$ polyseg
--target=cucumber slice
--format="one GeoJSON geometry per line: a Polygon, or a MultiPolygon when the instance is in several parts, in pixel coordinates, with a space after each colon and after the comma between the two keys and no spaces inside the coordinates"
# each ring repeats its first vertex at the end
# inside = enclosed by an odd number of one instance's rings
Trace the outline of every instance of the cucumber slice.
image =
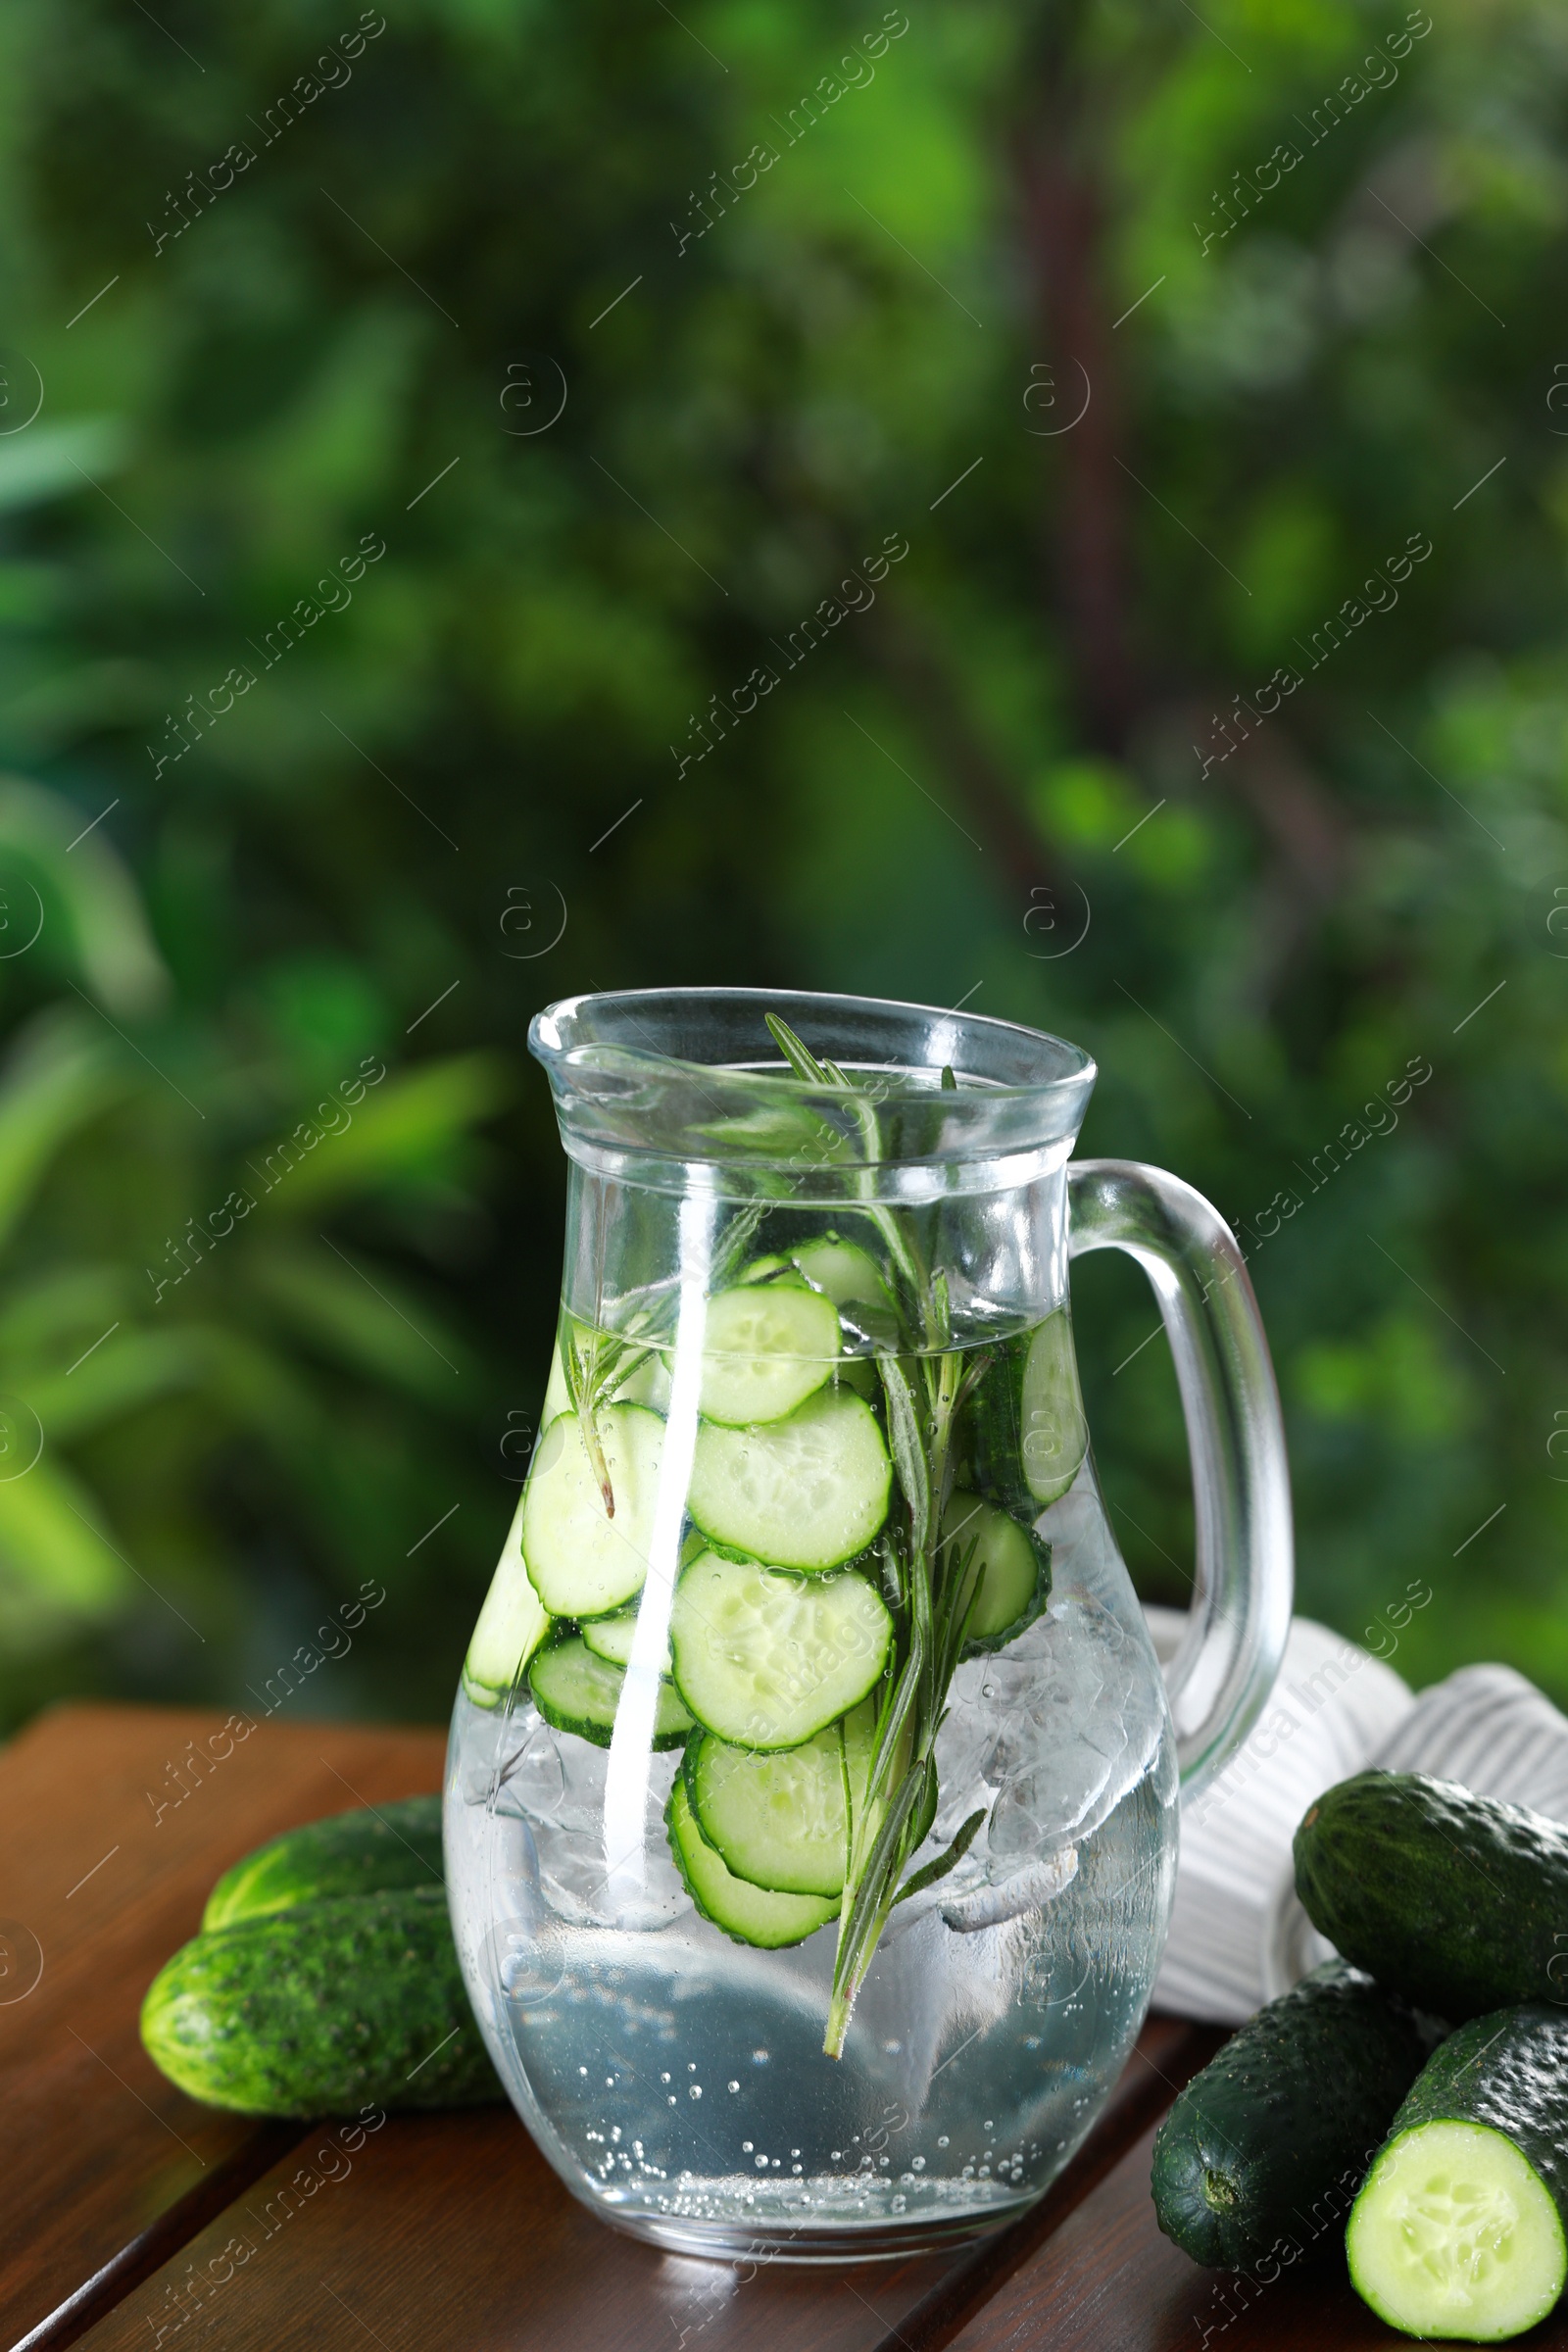
{"type": "Polygon", "coordinates": [[[1042,1506],[1060,1498],[1071,1488],[1088,1450],[1088,1433],[1082,1405],[1069,1314],[1064,1306],[1046,1318],[1033,1335],[1023,1368],[1020,1403],[1020,1439],[1024,1478],[1031,1494],[1042,1506]]]}
{"type": "Polygon", "coordinates": [[[1568,2265],[1561,2222],[1551,2198],[1531,2164],[1502,2132],[1489,2126],[1440,2120],[1403,2134],[1381,2159],[1357,2200],[1346,2237],[1352,2283],[1380,2319],[1411,2335],[1486,2342],[1514,2337],[1546,2316],[1559,2298],[1568,2265]]]}
{"type": "MultiPolygon", "coordinates": [[[[540,1713],[554,1728],[575,1734],[601,1746],[610,1745],[624,1679],[623,1669],[594,1654],[578,1637],[556,1643],[535,1658],[529,1673],[530,1690],[540,1713]]],[[[662,1685],[655,1714],[654,1748],[662,1749],[680,1745],[695,1726],[672,1684],[662,1685]]]]}
{"type": "Polygon", "coordinates": [[[978,1539],[981,1581],[963,1653],[964,1658],[990,1653],[1016,1639],[1043,1610],[1051,1592],[1051,1550],[1007,1513],[970,1493],[955,1491],[942,1519],[943,1541],[956,1544],[958,1557],[978,1539]]]}
{"type": "Polygon", "coordinates": [[[733,1745],[766,1751],[798,1747],[864,1697],[881,1675],[892,1638],[892,1619],[876,1589],[858,1573],[806,1581],[754,1563],[729,1562],[709,1551],[692,1561],[676,1588],[670,1624],[675,1683],[687,1706],[703,1726],[733,1745]]]}
{"type": "Polygon", "coordinates": [[[596,1414],[599,1438],[615,1503],[614,1517],[608,1517],[575,1413],[560,1414],[542,1437],[522,1497],[521,1550],[534,1588],[551,1615],[584,1618],[614,1613],[640,1592],[646,1574],[664,1427],[659,1416],[642,1407],[617,1403],[596,1414]]]}
{"type": "Polygon", "coordinates": [[[470,1698],[482,1706],[492,1706],[512,1688],[547,1634],[552,1621],[529,1580],[521,1552],[522,1501],[520,1497],[490,1587],[476,1622],[464,1668],[464,1683],[470,1698]]]}
{"type": "MultiPolygon", "coordinates": [[[[623,1668],[629,1663],[637,1621],[637,1611],[631,1610],[614,1616],[583,1622],[581,1629],[582,1639],[593,1654],[623,1668]]],[[[667,1675],[671,1669],[667,1641],[660,1671],[667,1675]]]]}
{"type": "Polygon", "coordinates": [[[689,1743],[684,1767],[689,1796],[701,1832],[735,1876],[759,1887],[795,1894],[838,1897],[844,1887],[847,1854],[846,1757],[841,1728],[835,1724],[800,1746],[774,1753],[758,1753],[706,1735],[689,1743]]]}
{"type": "Polygon", "coordinates": [[[793,1288],[807,1287],[805,1279],[797,1270],[792,1259],[781,1254],[773,1253],[755,1258],[742,1270],[737,1279],[740,1284],[747,1285],[763,1282],[780,1283],[793,1288]]]}
{"type": "Polygon", "coordinates": [[[767,1283],[739,1285],[710,1298],[708,1309],[699,1409],[708,1420],[731,1426],[775,1422],[792,1412],[828,1380],[842,1345],[839,1318],[832,1302],[808,1287],[767,1283]]]}
{"type": "Polygon", "coordinates": [[[892,1295],[878,1266],[865,1250],[831,1234],[801,1247],[792,1253],[795,1265],[809,1283],[833,1301],[855,1327],[879,1347],[895,1348],[899,1339],[898,1318],[892,1295]]]}
{"type": "Polygon", "coordinates": [[[702,1838],[683,1777],[677,1774],[665,1813],[672,1854],[699,1913],[734,1940],[764,1948],[780,1948],[796,1944],[839,1915],[838,1899],[767,1891],[732,1875],[718,1852],[702,1838]]]}
{"type": "Polygon", "coordinates": [[[1501,2341],[1529,2329],[1555,2306],[1568,2275],[1568,2021],[1558,2009],[1535,2004],[1479,2016],[1441,2042],[1407,2095],[1354,2203],[1346,2236],[1351,2282],[1385,2322],[1412,2335],[1482,2342],[1501,2341]]]}
{"type": "Polygon", "coordinates": [[[688,1496],[689,1513],[709,1537],[774,1565],[815,1573],[836,1568],[862,1551],[886,1519],[893,1470],[874,1413],[852,1390],[837,1387],[820,1390],[785,1419],[739,1430],[707,1421],[699,1429],[688,1496]]]}
{"type": "Polygon", "coordinates": [[[840,1307],[856,1302],[889,1308],[893,1303],[886,1282],[871,1256],[857,1245],[843,1242],[835,1234],[808,1243],[791,1252],[793,1262],[805,1279],[840,1307]]]}

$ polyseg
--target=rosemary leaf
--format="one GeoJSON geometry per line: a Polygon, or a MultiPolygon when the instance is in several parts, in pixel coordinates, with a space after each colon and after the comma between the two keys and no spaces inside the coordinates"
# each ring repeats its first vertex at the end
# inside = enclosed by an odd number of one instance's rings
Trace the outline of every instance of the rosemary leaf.
{"type": "Polygon", "coordinates": [[[912,1390],[900,1360],[894,1356],[882,1353],[876,1359],[888,1405],[888,1420],[895,1463],[911,1517],[911,1555],[916,1564],[924,1561],[930,1530],[930,1471],[925,1452],[912,1390]]]}
{"type": "Polygon", "coordinates": [[[986,1808],[981,1808],[969,1816],[961,1826],[948,1848],[910,1877],[899,1890],[894,1902],[901,1902],[938,1883],[951,1872],[963,1857],[986,1817],[986,1808]]]}
{"type": "Polygon", "coordinates": [[[798,1077],[806,1083],[820,1086],[832,1083],[823,1064],[818,1061],[792,1029],[778,1016],[768,1012],[764,1017],[768,1029],[780,1051],[798,1077]]]}

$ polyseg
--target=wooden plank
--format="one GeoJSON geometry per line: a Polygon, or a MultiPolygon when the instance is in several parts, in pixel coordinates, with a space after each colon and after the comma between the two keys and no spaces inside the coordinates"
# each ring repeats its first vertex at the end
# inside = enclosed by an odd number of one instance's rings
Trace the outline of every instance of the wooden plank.
{"type": "MultiPolygon", "coordinates": [[[[936,2291],[973,2270],[981,2292],[1000,2240],[956,2255],[846,2268],[721,2264],[667,2255],[608,2228],[569,2196],[510,2111],[436,2117],[394,2117],[357,2148],[319,2128],[84,2337],[81,2352],[218,2342],[228,2352],[365,2347],[368,2335],[389,2346],[460,2343],[466,2352],[557,2352],[579,2341],[594,2352],[872,2352],[891,2338],[916,2344],[909,2315],[936,2311],[936,2291]]],[[[1171,2094],[1153,2069],[1195,2031],[1157,2020],[1145,2034],[1155,2060],[1134,2060],[1100,2130],[1121,2147],[1150,2104],[1150,2082],[1160,2103],[1171,2094]]]]}
{"type": "MultiPolygon", "coordinates": [[[[952,2352],[1389,2352],[1407,2341],[1376,2319],[1348,2283],[1339,2230],[1332,2230],[1275,2278],[1243,2279],[1198,2267],[1158,2231],[1149,2192],[1152,2129],[1140,2139],[1056,2232],[949,2343],[952,2352]]],[[[1568,2352],[1568,2313],[1561,2311],[1521,2341],[1533,2352],[1568,2352]]]]}
{"type": "Polygon", "coordinates": [[[45,1714],[0,1755],[0,2084],[10,2152],[0,2230],[0,2345],[61,2345],[274,2160],[293,2133],[195,2106],[166,2082],[143,2054],[136,2030],[140,1998],[160,1964],[196,1930],[207,1889],[227,1863],[279,1830],[367,1799],[375,1803],[438,1788],[443,1751],[441,1733],[261,1721],[238,1740],[211,1711],[69,1706],[45,1714]]]}

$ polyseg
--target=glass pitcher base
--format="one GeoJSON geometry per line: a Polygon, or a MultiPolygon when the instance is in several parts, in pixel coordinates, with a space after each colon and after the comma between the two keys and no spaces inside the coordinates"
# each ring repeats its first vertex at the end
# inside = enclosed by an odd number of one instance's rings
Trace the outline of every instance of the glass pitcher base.
{"type": "Polygon", "coordinates": [[[612,2227],[671,2253],[731,2264],[821,2266],[903,2260],[957,2248],[993,2234],[1027,2212],[1042,2191],[1024,2197],[987,2192],[988,2183],[929,2182],[926,2211],[893,2211],[895,2193],[860,2197],[861,2210],[853,2210],[856,2182],[833,2177],[771,2186],[761,2192],[743,2176],[735,2179],[692,2180],[671,2189],[659,2209],[646,2200],[581,2198],[594,2214],[612,2227]]]}

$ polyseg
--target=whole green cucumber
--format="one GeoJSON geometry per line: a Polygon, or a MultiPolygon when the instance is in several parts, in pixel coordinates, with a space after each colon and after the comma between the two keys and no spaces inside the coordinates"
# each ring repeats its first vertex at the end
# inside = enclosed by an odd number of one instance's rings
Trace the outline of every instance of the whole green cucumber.
{"type": "Polygon", "coordinates": [[[146,1994],[141,2015],[142,2041],[160,2070],[188,2095],[209,2104],[255,2115],[311,2117],[366,2107],[433,2108],[495,2101],[504,2095],[472,2017],[455,1951],[444,1890],[416,1888],[316,1900],[198,1935],[164,1966],[146,1994]]]}
{"type": "Polygon", "coordinates": [[[1541,2003],[1475,2018],[1439,2046],[1401,2106],[1353,2207],[1346,2237],[1352,2282],[1379,2318],[1412,2335],[1489,2342],[1515,2336],[1542,2320],[1559,2300],[1568,2268],[1568,2017],[1541,2003]]]}
{"type": "Polygon", "coordinates": [[[218,1881],[208,1899],[201,1925],[208,1931],[278,1911],[310,1899],[417,1887],[439,1887],[443,1881],[440,1796],[422,1795],[372,1808],[359,1807],[282,1834],[244,1857],[218,1881]]]}
{"type": "Polygon", "coordinates": [[[1544,1815],[1473,1794],[1459,1786],[1421,1775],[1367,1772],[1333,1787],[1311,1805],[1294,1838],[1297,1890],[1310,1919],[1342,1955],[1418,2007],[1455,2024],[1504,2005],[1568,1997],[1568,1986],[1552,1974],[1560,1954],[1568,1969],[1568,1831],[1544,1815]]]}
{"type": "Polygon", "coordinates": [[[1300,2246],[1344,2216],[1368,2161],[1423,2064],[1425,2043],[1409,2016],[1363,1974],[1336,1960],[1324,1964],[1250,2020],[1177,2097],[1154,2140],[1152,2186],[1159,2229],[1197,2262],[1225,2270],[1248,2270],[1286,2241],[1300,2246]]]}

